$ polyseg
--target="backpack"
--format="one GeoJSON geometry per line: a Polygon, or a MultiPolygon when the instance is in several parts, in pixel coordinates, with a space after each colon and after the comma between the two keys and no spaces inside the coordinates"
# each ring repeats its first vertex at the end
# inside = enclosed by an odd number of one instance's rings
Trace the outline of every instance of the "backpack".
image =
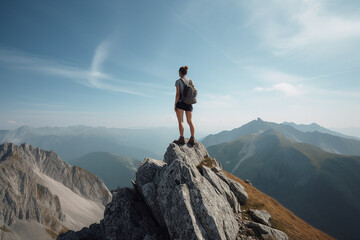
{"type": "Polygon", "coordinates": [[[196,102],[197,90],[196,90],[192,81],[191,79],[189,84],[186,84],[184,80],[181,78],[182,83],[183,81],[184,87],[182,95],[182,98],[181,98],[183,102],[189,105],[197,103],[196,102]]]}

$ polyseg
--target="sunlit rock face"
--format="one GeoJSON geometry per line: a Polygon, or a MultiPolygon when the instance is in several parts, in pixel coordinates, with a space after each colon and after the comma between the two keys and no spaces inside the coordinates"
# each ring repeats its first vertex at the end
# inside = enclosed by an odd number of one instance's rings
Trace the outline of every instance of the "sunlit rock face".
{"type": "Polygon", "coordinates": [[[95,222],[99,222],[103,215],[104,207],[107,203],[111,201],[111,194],[104,184],[102,180],[83,169],[71,166],[60,159],[54,151],[47,151],[24,144],[18,146],[11,143],[5,143],[0,146],[0,226],[7,231],[1,232],[5,239],[47,239],[52,238],[62,231],[69,229],[78,230],[95,222]]]}
{"type": "Polygon", "coordinates": [[[205,147],[200,142],[192,146],[187,144],[179,146],[172,143],[167,150],[162,161],[149,158],[142,162],[137,171],[133,189],[123,188],[114,193],[113,200],[106,207],[103,220],[98,224],[94,224],[77,232],[71,231],[61,235],[57,239],[96,239],[118,239],[247,239],[251,235],[252,239],[274,238],[279,239],[287,239],[286,233],[251,222],[243,220],[241,214],[241,205],[246,203],[248,196],[243,186],[227,177],[223,172],[220,164],[209,156],[205,147]],[[261,233],[254,232],[260,228],[261,233]]]}

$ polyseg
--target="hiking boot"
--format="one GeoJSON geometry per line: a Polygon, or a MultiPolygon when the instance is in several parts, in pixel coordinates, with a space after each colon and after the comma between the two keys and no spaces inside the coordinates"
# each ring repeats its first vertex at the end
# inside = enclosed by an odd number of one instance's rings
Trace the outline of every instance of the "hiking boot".
{"type": "Polygon", "coordinates": [[[192,136],[191,136],[188,142],[188,144],[193,145],[197,144],[196,143],[196,139],[192,136]]]}
{"type": "Polygon", "coordinates": [[[185,144],[185,140],[183,136],[180,136],[178,140],[174,140],[173,143],[175,143],[179,145],[182,144],[182,145],[185,144]]]}

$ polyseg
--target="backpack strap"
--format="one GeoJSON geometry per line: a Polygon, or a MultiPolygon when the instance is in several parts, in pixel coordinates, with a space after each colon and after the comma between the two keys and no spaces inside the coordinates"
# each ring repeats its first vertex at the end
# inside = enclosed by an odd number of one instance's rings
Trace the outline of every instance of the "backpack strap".
{"type": "Polygon", "coordinates": [[[187,85],[183,79],[184,78],[180,78],[180,79],[185,86],[187,85]]]}
{"type": "Polygon", "coordinates": [[[184,78],[180,78],[183,83],[185,86],[190,86],[188,85],[194,86],[193,82],[190,78],[189,80],[189,84],[186,84],[184,80],[182,79],[184,78]]]}

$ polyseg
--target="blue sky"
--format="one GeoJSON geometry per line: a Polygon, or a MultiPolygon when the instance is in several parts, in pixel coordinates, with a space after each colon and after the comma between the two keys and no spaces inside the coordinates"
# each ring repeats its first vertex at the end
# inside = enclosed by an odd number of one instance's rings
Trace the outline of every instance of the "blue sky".
{"type": "Polygon", "coordinates": [[[235,128],[260,116],[263,120],[276,122],[291,121],[298,123],[316,123],[329,128],[360,127],[360,43],[360,1],[310,0],[295,0],[241,1],[237,0],[209,1],[203,0],[175,1],[4,1],[0,2],[0,87],[0,129],[13,129],[22,125],[39,126],[59,126],[82,125],[125,128],[178,127],[173,109],[175,89],[174,83],[178,76],[179,66],[189,65],[188,76],[193,79],[198,90],[198,102],[194,107],[194,119],[196,128],[201,132],[212,133],[221,130],[235,128]]]}

